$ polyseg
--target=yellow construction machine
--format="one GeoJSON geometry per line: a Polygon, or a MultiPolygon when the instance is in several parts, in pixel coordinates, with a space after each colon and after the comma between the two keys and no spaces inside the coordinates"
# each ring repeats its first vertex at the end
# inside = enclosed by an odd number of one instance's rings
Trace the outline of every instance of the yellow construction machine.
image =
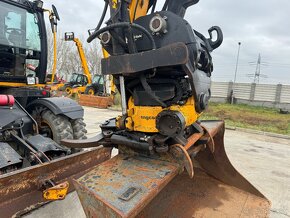
{"type": "Polygon", "coordinates": [[[73,32],[66,32],[65,35],[65,41],[71,41],[75,42],[79,55],[83,71],[83,73],[73,73],[69,81],[66,83],[64,85],[61,89],[65,91],[67,93],[66,94],[70,95],[74,92],[81,93],[79,94],[85,93],[87,85],[91,85],[92,83],[92,78],[85,55],[82,43],[81,42],[77,37],[76,39],[73,32]]]}
{"type": "MultiPolygon", "coordinates": [[[[268,217],[270,202],[232,166],[226,154],[223,141],[225,128],[223,121],[200,121],[199,118],[207,107],[211,96],[211,76],[213,72],[213,64],[211,53],[223,43],[223,32],[217,25],[208,29],[209,39],[194,29],[183,17],[190,6],[197,4],[199,0],[166,0],[161,10],[155,10],[161,1],[154,0],[105,0],[105,7],[98,26],[88,39],[88,43],[99,37],[103,47],[111,56],[102,59],[102,75],[113,75],[115,83],[121,93],[122,105],[122,115],[107,121],[101,125],[102,132],[92,139],[75,141],[71,140],[64,140],[64,144],[69,147],[97,147],[118,148],[120,154],[101,164],[74,182],[78,194],[87,217],[268,217]],[[111,15],[105,27],[101,28],[108,8],[111,15]]],[[[207,19],[201,15],[199,19],[207,19]]]]}

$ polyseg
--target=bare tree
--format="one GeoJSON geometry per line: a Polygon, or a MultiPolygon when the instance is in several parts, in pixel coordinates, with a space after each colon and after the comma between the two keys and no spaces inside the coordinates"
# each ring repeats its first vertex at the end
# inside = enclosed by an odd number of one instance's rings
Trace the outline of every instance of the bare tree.
{"type": "MultiPolygon", "coordinates": [[[[58,31],[57,36],[57,70],[56,72],[59,77],[64,77],[67,81],[72,73],[83,73],[82,67],[80,59],[77,48],[73,42],[66,42],[64,39],[64,34],[58,31]]],[[[83,47],[87,61],[89,69],[92,75],[96,74],[100,74],[101,68],[102,49],[98,41],[96,40],[91,43],[83,43],[83,47]]],[[[48,73],[52,72],[53,62],[53,37],[52,33],[48,30],[48,73]]],[[[79,38],[81,42],[85,42],[84,36],[80,36],[79,38]]]]}

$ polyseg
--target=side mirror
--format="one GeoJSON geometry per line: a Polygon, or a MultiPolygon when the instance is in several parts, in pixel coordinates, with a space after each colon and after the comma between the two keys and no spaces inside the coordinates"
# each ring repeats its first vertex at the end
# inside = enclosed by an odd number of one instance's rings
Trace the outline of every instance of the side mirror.
{"type": "Polygon", "coordinates": [[[53,33],[57,32],[57,21],[60,21],[60,18],[57,10],[55,6],[53,4],[52,7],[52,13],[51,11],[50,16],[49,20],[50,18],[51,28],[53,33]]]}
{"type": "Polygon", "coordinates": [[[65,35],[65,41],[73,41],[74,39],[74,32],[66,32],[65,35]]]}

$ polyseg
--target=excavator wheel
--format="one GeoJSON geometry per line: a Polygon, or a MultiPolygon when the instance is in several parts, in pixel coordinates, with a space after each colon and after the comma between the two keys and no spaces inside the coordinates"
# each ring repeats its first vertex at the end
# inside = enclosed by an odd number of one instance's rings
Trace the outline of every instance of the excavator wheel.
{"type": "Polygon", "coordinates": [[[96,93],[95,94],[95,89],[92,87],[87,87],[85,91],[85,94],[90,95],[95,95],[96,93]]]}
{"type": "Polygon", "coordinates": [[[42,132],[41,130],[42,135],[44,133],[49,137],[59,144],[60,144],[61,140],[66,139],[72,139],[74,138],[74,134],[72,125],[69,120],[69,119],[63,116],[59,115],[58,116],[53,114],[50,110],[46,110],[42,113],[41,120],[41,126],[42,132]]]}
{"type": "MultiPolygon", "coordinates": [[[[73,138],[76,140],[82,140],[87,139],[86,135],[87,131],[86,129],[86,125],[83,120],[84,119],[74,119],[76,120],[72,120],[71,123],[73,130],[73,138]]],[[[75,153],[80,151],[83,149],[73,148],[71,150],[72,153],[75,153]]]]}

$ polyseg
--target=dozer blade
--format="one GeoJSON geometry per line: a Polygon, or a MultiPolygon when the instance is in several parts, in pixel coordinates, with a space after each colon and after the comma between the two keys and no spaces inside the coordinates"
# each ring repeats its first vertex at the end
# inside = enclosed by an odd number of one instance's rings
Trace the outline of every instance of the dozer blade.
{"type": "Polygon", "coordinates": [[[192,180],[186,173],[180,173],[182,169],[178,163],[167,161],[165,157],[155,158],[147,158],[132,154],[120,154],[112,159],[103,163],[96,167],[91,171],[75,181],[75,186],[79,196],[87,217],[177,217],[269,217],[270,202],[242,176],[238,173],[230,163],[225,152],[223,141],[224,129],[224,122],[211,121],[201,123],[212,137],[213,141],[206,149],[199,152],[195,158],[199,165],[194,168],[194,176],[192,180]]]}
{"type": "Polygon", "coordinates": [[[57,188],[57,185],[65,184],[69,183],[69,192],[73,191],[74,187],[72,181],[73,179],[78,178],[87,172],[95,166],[111,158],[111,149],[101,147],[99,148],[78,153],[51,161],[52,162],[37,165],[32,167],[25,168],[17,171],[0,176],[0,217],[7,218],[5,217],[19,216],[50,202],[50,201],[44,199],[43,194],[47,193],[46,184],[49,183],[57,184],[53,189],[57,188]]]}

